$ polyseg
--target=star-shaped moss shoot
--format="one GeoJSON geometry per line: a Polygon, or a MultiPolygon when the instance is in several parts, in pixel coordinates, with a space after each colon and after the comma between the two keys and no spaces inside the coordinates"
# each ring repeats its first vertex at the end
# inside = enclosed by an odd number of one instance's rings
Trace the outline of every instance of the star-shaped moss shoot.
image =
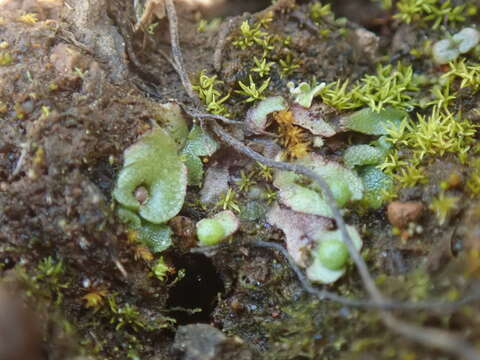
{"type": "Polygon", "coordinates": [[[136,143],[125,150],[124,155],[124,165],[119,174],[113,193],[115,200],[128,209],[138,213],[144,219],[155,224],[162,224],[178,214],[183,204],[186,192],[187,178],[187,171],[185,166],[177,152],[177,145],[169,135],[162,129],[155,129],[146,134],[136,143]],[[147,190],[146,196],[138,197],[135,192],[141,187],[147,190]]]}

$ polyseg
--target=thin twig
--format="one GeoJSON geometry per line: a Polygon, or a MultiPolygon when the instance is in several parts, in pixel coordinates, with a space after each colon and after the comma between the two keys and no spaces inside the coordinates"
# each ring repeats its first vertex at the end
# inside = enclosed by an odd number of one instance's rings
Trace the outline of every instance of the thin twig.
{"type": "Polygon", "coordinates": [[[124,267],[120,262],[118,259],[113,259],[113,261],[115,265],[120,272],[123,276],[123,277],[128,278],[128,274],[124,267]]]}
{"type": "Polygon", "coordinates": [[[216,71],[220,71],[222,67],[223,52],[227,39],[227,37],[233,27],[233,25],[237,22],[237,18],[230,18],[227,22],[223,23],[218,33],[218,39],[217,44],[215,48],[213,59],[214,68],[216,71]]]}
{"type": "Polygon", "coordinates": [[[158,53],[168,62],[177,73],[179,73],[179,69],[178,69],[176,64],[165,52],[160,49],[157,49],[158,53]]]}
{"type": "Polygon", "coordinates": [[[15,167],[13,171],[10,176],[10,178],[12,178],[16,176],[21,170],[24,163],[29,150],[30,150],[30,144],[31,143],[27,142],[20,145],[21,148],[21,152],[19,158],[15,167]]]}
{"type": "MultiPolygon", "coordinates": [[[[367,266],[354,244],[347,231],[346,225],[336,203],[329,186],[323,178],[310,169],[298,164],[280,162],[264,157],[251,149],[225,131],[218,123],[212,123],[212,128],[219,138],[239,152],[265,165],[282,170],[290,171],[307,176],[316,182],[320,187],[325,197],[342,236],[342,240],[346,245],[359,273],[364,286],[372,300],[378,304],[386,302],[384,297],[376,286],[374,281],[370,274],[367,266]]],[[[442,350],[469,360],[479,360],[480,356],[473,347],[462,339],[446,331],[428,327],[421,327],[409,324],[396,318],[383,309],[380,313],[383,323],[393,331],[421,344],[442,350]]],[[[182,53],[178,41],[178,29],[176,13],[172,0],[166,0],[167,13],[170,24],[172,55],[177,65],[177,71],[188,95],[199,105],[200,103],[192,88],[191,84],[185,71],[182,53]]]]}
{"type": "Polygon", "coordinates": [[[215,114],[205,113],[199,112],[198,110],[189,108],[183,105],[182,106],[183,110],[189,115],[194,118],[203,119],[208,119],[217,120],[221,121],[226,124],[233,125],[243,126],[244,122],[240,121],[232,120],[224,116],[215,114]]]}
{"type": "Polygon", "coordinates": [[[179,75],[182,83],[186,91],[190,98],[196,102],[196,105],[199,105],[198,97],[195,94],[185,69],[183,57],[180,46],[179,42],[178,27],[178,21],[175,8],[173,4],[173,0],[165,0],[166,9],[167,15],[169,21],[170,39],[171,43],[172,55],[174,61],[176,65],[175,69],[179,75]]]}
{"type": "Polygon", "coordinates": [[[291,13],[291,16],[295,19],[302,25],[315,35],[318,35],[320,32],[320,28],[309,18],[308,18],[297,10],[291,13]]]}

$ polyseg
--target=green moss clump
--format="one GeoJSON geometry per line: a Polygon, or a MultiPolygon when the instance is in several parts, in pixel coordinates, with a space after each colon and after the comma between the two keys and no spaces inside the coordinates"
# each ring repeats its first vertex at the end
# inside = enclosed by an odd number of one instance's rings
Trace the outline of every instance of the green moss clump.
{"type": "Polygon", "coordinates": [[[366,74],[358,81],[350,86],[348,80],[342,82],[338,80],[325,86],[319,95],[325,103],[339,109],[355,109],[366,105],[375,112],[379,112],[389,106],[399,109],[412,109],[418,102],[411,96],[419,90],[413,74],[413,68],[400,63],[395,67],[392,65],[378,65],[376,75],[366,74]]]}
{"type": "Polygon", "coordinates": [[[13,60],[13,58],[9,52],[1,52],[0,55],[0,66],[7,66],[12,64],[13,60]]]}

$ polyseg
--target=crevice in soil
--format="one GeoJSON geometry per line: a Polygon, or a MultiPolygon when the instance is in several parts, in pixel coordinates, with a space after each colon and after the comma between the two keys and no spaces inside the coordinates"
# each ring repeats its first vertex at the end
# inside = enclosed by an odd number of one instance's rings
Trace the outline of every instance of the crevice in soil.
{"type": "Polygon", "coordinates": [[[216,305],[218,293],[224,293],[224,284],[211,260],[205,256],[200,254],[186,254],[173,260],[175,269],[185,269],[185,277],[171,288],[167,304],[167,308],[173,310],[169,315],[176,319],[178,325],[182,325],[196,323],[210,323],[211,315],[216,305]],[[183,310],[174,310],[179,308],[186,309],[202,309],[198,312],[190,312],[183,310]]]}

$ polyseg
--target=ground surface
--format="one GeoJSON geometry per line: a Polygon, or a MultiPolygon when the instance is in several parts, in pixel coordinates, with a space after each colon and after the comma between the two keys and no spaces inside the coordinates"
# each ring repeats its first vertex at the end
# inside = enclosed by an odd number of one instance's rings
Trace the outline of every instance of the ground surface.
{"type": "MultiPolygon", "coordinates": [[[[170,42],[167,19],[151,20],[158,24],[149,30],[133,31],[137,18],[131,1],[7,1],[0,15],[0,121],[0,274],[4,286],[0,293],[0,312],[9,312],[21,298],[38,316],[38,331],[22,331],[33,327],[21,308],[11,324],[25,334],[29,347],[5,347],[4,359],[334,359],[452,359],[456,357],[419,345],[384,329],[376,310],[346,307],[307,295],[282,255],[271,250],[248,245],[259,239],[283,244],[284,234],[264,220],[273,199],[239,189],[240,172],[250,173],[264,194],[274,189],[267,171],[224,145],[211,157],[203,159],[206,169],[222,169],[227,172],[226,186],[236,192],[242,223],[231,244],[207,255],[189,252],[195,222],[217,211],[214,203],[201,204],[201,186],[190,186],[180,215],[169,222],[175,233],[173,246],[158,256],[131,240],[131,232],[116,219],[111,193],[123,160],[123,151],[151,128],[166,123],[163,104],[173,101],[193,106],[170,62],[170,42]],[[171,269],[163,280],[154,276],[151,270],[161,255],[171,269]],[[21,15],[36,13],[34,20],[21,15]]],[[[431,79],[438,78],[449,69],[433,64],[427,50],[431,43],[478,20],[478,14],[466,18],[463,23],[433,29],[430,23],[404,23],[374,2],[341,1],[334,6],[335,17],[348,16],[348,22],[337,22],[327,14],[325,22],[312,20],[311,2],[280,1],[266,12],[251,14],[227,4],[223,15],[236,15],[199,31],[201,15],[197,8],[177,4],[180,38],[188,74],[195,85],[202,71],[223,81],[218,87],[225,94],[247,81],[255,54],[260,58],[264,49],[233,46],[242,22],[269,19],[268,32],[278,36],[268,58],[274,61],[266,94],[288,96],[287,82],[348,80],[353,83],[365,74],[375,74],[376,64],[395,64],[399,61],[413,66],[415,73],[431,79]],[[355,30],[366,28],[373,43],[363,44],[355,30]],[[222,32],[228,34],[220,57],[214,55],[222,32]]],[[[356,226],[364,241],[363,255],[381,291],[397,300],[455,300],[474,290],[478,282],[480,239],[480,204],[466,184],[476,174],[477,134],[462,162],[457,153],[432,154],[421,164],[429,181],[396,188],[396,200],[424,203],[423,213],[403,229],[395,229],[386,217],[389,200],[379,209],[352,208],[343,213],[348,223],[356,226]],[[441,218],[431,204],[443,191],[456,201],[441,218]]],[[[433,326],[456,332],[478,348],[480,344],[478,301],[452,310],[397,312],[401,317],[419,325],[433,326]]],[[[474,89],[451,83],[455,93],[448,109],[462,113],[477,127],[478,95],[474,89]]],[[[318,152],[337,162],[347,145],[370,137],[343,132],[329,138],[318,152]]],[[[345,296],[362,298],[366,296],[353,265],[349,266],[346,276],[328,288],[345,296]]],[[[247,134],[232,127],[227,130],[265,154],[274,146],[271,138],[247,134]]],[[[251,105],[233,91],[225,104],[231,117],[242,120],[251,105]]],[[[323,108],[331,122],[352,110],[323,108]]],[[[428,84],[413,96],[436,100],[428,84]]],[[[478,53],[472,53],[469,61],[478,61],[478,53]]],[[[5,326],[0,313],[0,334],[5,326]]],[[[399,153],[411,156],[407,148],[399,153]]]]}

